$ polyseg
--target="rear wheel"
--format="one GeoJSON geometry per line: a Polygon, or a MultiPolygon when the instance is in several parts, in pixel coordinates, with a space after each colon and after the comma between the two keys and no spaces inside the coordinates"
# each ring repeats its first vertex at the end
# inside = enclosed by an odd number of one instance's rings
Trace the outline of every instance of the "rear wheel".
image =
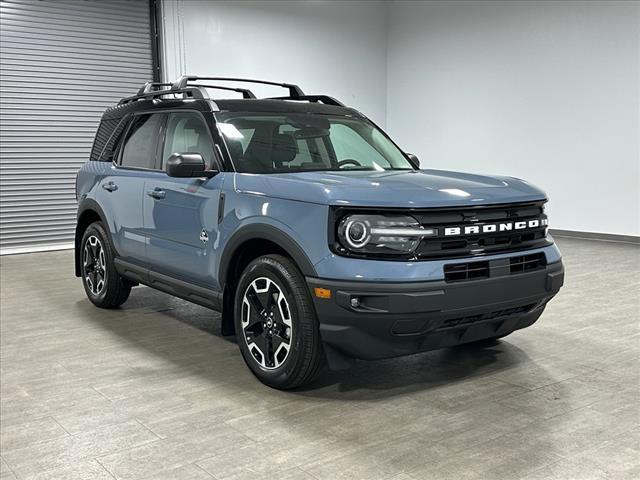
{"type": "Polygon", "coordinates": [[[83,285],[88,298],[95,305],[101,308],[115,308],[126,302],[131,290],[131,284],[119,275],[115,267],[113,251],[108,234],[100,222],[95,222],[88,226],[84,233],[81,243],[81,273],[83,285]]]}
{"type": "Polygon", "coordinates": [[[291,389],[310,382],[316,377],[326,362],[320,340],[318,324],[309,293],[303,277],[291,260],[281,255],[268,255],[257,259],[250,263],[242,274],[235,295],[235,323],[239,346],[245,361],[254,374],[266,385],[281,389],[291,389]]]}

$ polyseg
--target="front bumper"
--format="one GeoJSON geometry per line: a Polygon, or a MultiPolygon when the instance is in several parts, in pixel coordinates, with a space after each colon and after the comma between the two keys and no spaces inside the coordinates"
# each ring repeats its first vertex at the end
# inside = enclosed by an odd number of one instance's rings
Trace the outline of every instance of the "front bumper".
{"type": "Polygon", "coordinates": [[[444,281],[383,283],[327,280],[307,277],[311,293],[316,286],[331,290],[331,299],[312,296],[319,320],[322,339],[326,345],[348,357],[369,360],[405,355],[505,335],[513,331],[533,324],[541,314],[546,304],[560,290],[564,280],[563,262],[558,261],[538,270],[524,273],[508,274],[488,278],[448,283],[444,281]]]}

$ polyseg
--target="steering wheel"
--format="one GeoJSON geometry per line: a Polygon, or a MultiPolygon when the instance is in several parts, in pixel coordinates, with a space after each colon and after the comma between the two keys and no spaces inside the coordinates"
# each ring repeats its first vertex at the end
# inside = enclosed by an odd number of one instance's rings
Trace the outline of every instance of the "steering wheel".
{"type": "Polygon", "coordinates": [[[356,160],[352,159],[345,159],[337,162],[337,168],[341,168],[346,165],[352,165],[358,167],[363,167],[361,166],[363,165],[356,160]]]}

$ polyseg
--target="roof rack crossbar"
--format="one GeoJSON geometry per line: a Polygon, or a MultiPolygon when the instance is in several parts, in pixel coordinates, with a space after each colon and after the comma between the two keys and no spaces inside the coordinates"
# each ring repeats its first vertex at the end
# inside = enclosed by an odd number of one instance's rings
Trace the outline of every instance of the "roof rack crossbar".
{"type": "Polygon", "coordinates": [[[255,99],[256,97],[251,90],[242,88],[237,88],[221,86],[213,85],[193,84],[189,87],[201,87],[215,89],[230,91],[242,93],[244,99],[255,99]]]}
{"type": "Polygon", "coordinates": [[[139,100],[147,99],[151,99],[170,94],[184,94],[187,98],[204,99],[209,99],[208,94],[203,89],[196,87],[186,87],[188,88],[176,89],[169,89],[152,91],[124,98],[119,101],[118,105],[124,104],[139,100]]]}
{"type": "Polygon", "coordinates": [[[345,105],[341,102],[333,97],[325,95],[304,95],[300,96],[296,96],[274,97],[269,97],[269,99],[278,100],[284,100],[307,101],[315,103],[320,102],[329,105],[344,107],[345,105]]]}
{"type": "Polygon", "coordinates": [[[290,97],[300,97],[305,95],[299,86],[293,84],[273,82],[269,81],[241,78],[215,77],[203,77],[182,75],[173,85],[171,89],[180,89],[185,88],[188,84],[190,82],[201,80],[228,81],[260,84],[277,86],[285,88],[289,90],[290,97]]]}

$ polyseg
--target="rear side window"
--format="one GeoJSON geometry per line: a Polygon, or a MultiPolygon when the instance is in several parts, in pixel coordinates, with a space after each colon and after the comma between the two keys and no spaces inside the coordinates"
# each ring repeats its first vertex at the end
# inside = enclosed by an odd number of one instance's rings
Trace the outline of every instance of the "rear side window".
{"type": "Polygon", "coordinates": [[[125,167],[130,167],[150,169],[155,169],[156,155],[159,133],[163,118],[163,114],[152,114],[148,115],[142,115],[135,117],[128,131],[123,145],[120,164],[125,167]]]}

